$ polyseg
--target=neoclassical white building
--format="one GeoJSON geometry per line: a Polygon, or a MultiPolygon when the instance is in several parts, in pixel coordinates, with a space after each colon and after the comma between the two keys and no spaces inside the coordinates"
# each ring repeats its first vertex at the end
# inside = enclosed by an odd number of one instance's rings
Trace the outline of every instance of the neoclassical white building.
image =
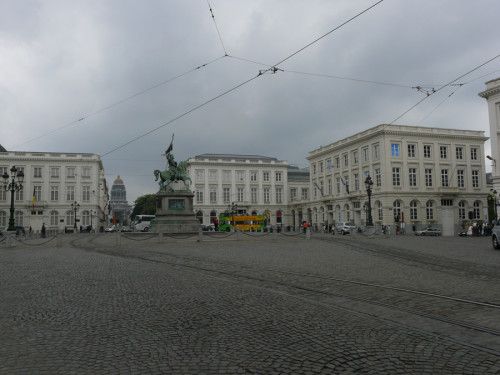
{"type": "MultiPolygon", "coordinates": [[[[23,189],[15,193],[15,225],[30,228],[35,232],[39,232],[44,222],[48,231],[63,231],[74,227],[76,219],[77,227],[92,225],[95,229],[106,225],[105,207],[109,200],[103,165],[99,155],[82,153],[24,152],[9,152],[4,149],[0,154],[0,174],[9,173],[12,166],[24,172],[24,178],[23,189]],[[76,216],[71,204],[76,202],[79,206],[76,216]]],[[[10,212],[11,193],[2,188],[0,192],[0,228],[5,228],[8,224],[10,212]]]]}
{"type": "Polygon", "coordinates": [[[187,159],[188,175],[192,181],[191,190],[195,193],[194,202],[194,210],[197,216],[203,224],[213,223],[216,217],[225,212],[236,211],[240,213],[245,212],[252,215],[267,215],[269,224],[287,226],[291,221],[287,207],[290,197],[288,174],[290,166],[287,162],[272,157],[253,155],[211,154],[203,154],[187,159]]]}
{"type": "Polygon", "coordinates": [[[488,189],[486,185],[484,143],[487,139],[482,131],[448,129],[382,124],[310,152],[307,158],[310,164],[310,185],[312,192],[306,220],[317,226],[350,220],[361,226],[366,220],[367,194],[364,182],[368,174],[373,180],[371,203],[373,220],[376,225],[405,225],[407,230],[430,226],[441,226],[444,235],[455,235],[460,223],[469,217],[469,211],[475,220],[484,219],[488,189]]]}

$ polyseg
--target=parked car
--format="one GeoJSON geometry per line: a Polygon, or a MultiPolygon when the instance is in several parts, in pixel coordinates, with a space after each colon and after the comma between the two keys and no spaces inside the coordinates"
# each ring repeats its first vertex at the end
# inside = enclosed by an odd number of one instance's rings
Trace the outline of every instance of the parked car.
{"type": "Polygon", "coordinates": [[[211,225],[201,225],[202,232],[203,231],[213,231],[214,229],[215,228],[211,225]]]}
{"type": "Polygon", "coordinates": [[[356,230],[356,226],[354,223],[348,222],[339,222],[341,223],[337,223],[336,228],[337,232],[343,234],[341,235],[350,234],[351,232],[351,230],[356,230]]]}
{"type": "Polygon", "coordinates": [[[440,236],[441,234],[441,230],[438,228],[426,228],[426,229],[415,231],[415,235],[420,236],[440,236]]]}
{"type": "Polygon", "coordinates": [[[111,225],[113,226],[104,229],[105,232],[115,232],[119,231],[119,226],[117,225],[111,225]]]}
{"type": "Polygon", "coordinates": [[[492,242],[494,249],[500,249],[500,220],[493,223],[496,223],[492,229],[492,242]]]}

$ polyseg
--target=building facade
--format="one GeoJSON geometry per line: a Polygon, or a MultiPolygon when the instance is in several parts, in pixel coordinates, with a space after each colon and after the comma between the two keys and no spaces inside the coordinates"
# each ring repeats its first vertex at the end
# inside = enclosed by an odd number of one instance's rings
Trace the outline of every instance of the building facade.
{"type": "Polygon", "coordinates": [[[480,93],[479,96],[487,100],[490,130],[491,155],[487,156],[492,163],[492,172],[491,176],[492,182],[492,186],[495,191],[500,192],[500,78],[498,78],[493,80],[486,82],[486,90],[480,93]]]}
{"type": "Polygon", "coordinates": [[[454,235],[462,221],[469,219],[469,211],[475,221],[484,219],[487,194],[484,154],[484,143],[487,139],[482,131],[459,130],[383,124],[309,152],[311,198],[305,220],[316,226],[328,225],[338,222],[351,221],[358,225],[366,224],[368,200],[364,182],[368,175],[373,180],[371,203],[374,225],[395,225],[407,231],[429,226],[441,226],[444,235],[454,235]]]}
{"type": "Polygon", "coordinates": [[[233,212],[267,216],[269,225],[289,225],[290,218],[287,214],[288,193],[287,188],[289,163],[271,157],[250,155],[216,154],[203,154],[187,159],[188,175],[192,181],[191,189],[195,195],[194,200],[194,210],[198,219],[205,225],[212,224],[219,215],[226,212],[233,212]]]}
{"type": "MultiPolygon", "coordinates": [[[[76,153],[18,152],[6,152],[0,152],[0,174],[9,173],[11,166],[23,171],[25,177],[22,189],[15,193],[15,226],[22,226],[27,229],[31,227],[34,232],[39,232],[44,222],[48,232],[59,232],[84,225],[96,228],[106,226],[106,214],[104,209],[108,202],[108,189],[104,175],[104,169],[99,155],[94,154],[76,153]],[[74,207],[75,203],[79,205],[76,215],[74,207]]],[[[11,193],[0,189],[0,228],[5,228],[9,224],[11,193]]]]}
{"type": "Polygon", "coordinates": [[[131,212],[132,207],[128,203],[126,196],[126,189],[123,181],[119,174],[113,183],[111,190],[111,195],[109,203],[110,211],[110,220],[113,221],[113,220],[123,225],[127,225],[129,220],[129,216],[131,212]]]}

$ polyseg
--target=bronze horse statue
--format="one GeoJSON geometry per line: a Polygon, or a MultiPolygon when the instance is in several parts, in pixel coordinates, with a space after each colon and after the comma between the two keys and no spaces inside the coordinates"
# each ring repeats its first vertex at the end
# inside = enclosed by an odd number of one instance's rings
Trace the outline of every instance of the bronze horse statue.
{"type": "Polygon", "coordinates": [[[171,166],[168,170],[162,171],[158,170],[154,170],[155,181],[161,180],[158,183],[160,187],[160,190],[167,190],[174,191],[169,185],[173,182],[182,181],[187,191],[190,191],[189,186],[193,182],[186,174],[187,167],[185,160],[176,166],[171,166]]]}

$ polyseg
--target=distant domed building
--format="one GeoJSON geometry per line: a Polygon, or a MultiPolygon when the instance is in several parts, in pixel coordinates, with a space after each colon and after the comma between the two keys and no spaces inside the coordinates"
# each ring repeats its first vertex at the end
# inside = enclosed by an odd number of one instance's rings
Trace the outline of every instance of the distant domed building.
{"type": "Polygon", "coordinates": [[[111,189],[110,208],[111,214],[111,218],[114,216],[116,219],[117,223],[124,224],[128,224],[128,217],[130,213],[132,207],[128,203],[126,199],[126,189],[123,181],[120,177],[120,175],[118,175],[113,184],[111,189]]]}

